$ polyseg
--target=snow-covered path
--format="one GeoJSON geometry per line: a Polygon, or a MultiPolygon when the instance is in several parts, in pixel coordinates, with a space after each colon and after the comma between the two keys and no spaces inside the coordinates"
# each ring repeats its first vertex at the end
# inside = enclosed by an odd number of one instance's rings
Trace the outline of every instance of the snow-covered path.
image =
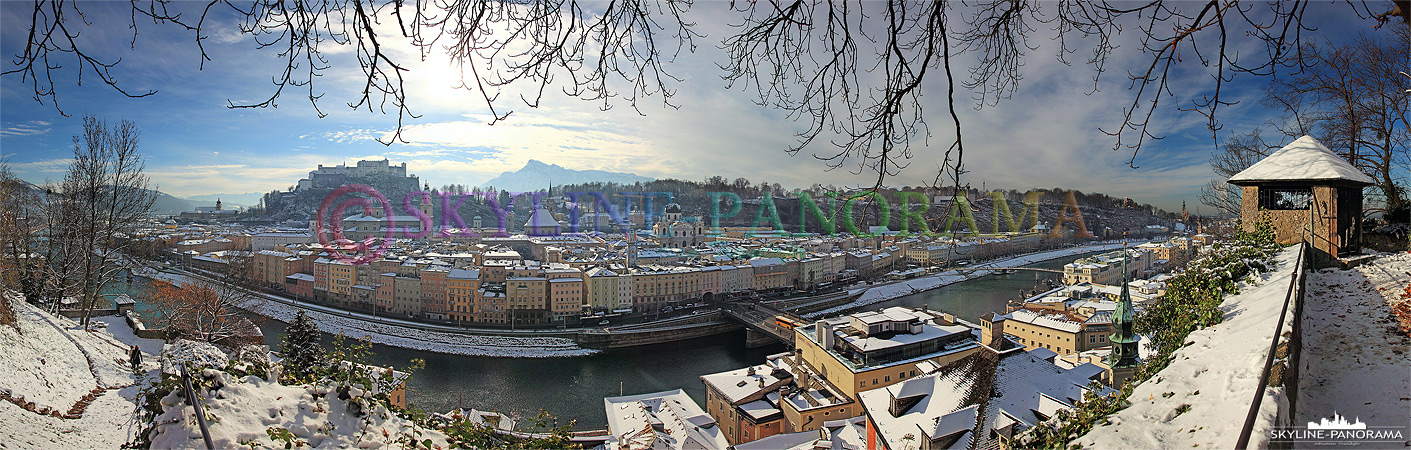
{"type": "Polygon", "coordinates": [[[1391,316],[1391,303],[1409,301],[1402,297],[1411,281],[1411,253],[1379,254],[1375,259],[1349,270],[1323,269],[1312,273],[1308,280],[1303,316],[1303,348],[1295,424],[1302,425],[1338,414],[1359,420],[1369,426],[1411,426],[1411,361],[1411,339],[1400,332],[1391,316]]]}
{"type": "MultiPolygon", "coordinates": [[[[72,320],[47,314],[21,301],[14,301],[20,332],[0,325],[0,390],[9,396],[66,414],[81,409],[79,418],[63,418],[31,412],[11,401],[0,401],[0,449],[99,448],[117,448],[126,443],[138,427],[132,420],[138,388],[127,364],[127,350],[131,344],[100,329],[90,332],[76,327],[72,320]],[[88,395],[96,392],[96,397],[83,408],[74,408],[88,395]]],[[[95,318],[115,329],[125,329],[127,325],[117,318],[95,318]]],[[[156,356],[149,354],[144,356],[150,361],[156,356]]]]}
{"type": "MultiPolygon", "coordinates": [[[[1191,333],[1187,338],[1187,345],[1174,353],[1172,362],[1151,379],[1137,386],[1129,398],[1132,404],[1109,417],[1111,424],[1097,426],[1073,443],[1086,448],[1107,449],[1208,448],[1221,449],[1235,447],[1257,387],[1295,266],[1299,248],[1291,246],[1276,257],[1278,268],[1272,273],[1264,273],[1256,286],[1241,285],[1240,293],[1226,298],[1220,308],[1225,314],[1223,322],[1191,333]]],[[[1270,388],[1265,393],[1259,410],[1265,424],[1276,410],[1281,390],[1270,388]]],[[[1249,444],[1250,448],[1267,447],[1269,431],[1256,426],[1249,444]]]]}

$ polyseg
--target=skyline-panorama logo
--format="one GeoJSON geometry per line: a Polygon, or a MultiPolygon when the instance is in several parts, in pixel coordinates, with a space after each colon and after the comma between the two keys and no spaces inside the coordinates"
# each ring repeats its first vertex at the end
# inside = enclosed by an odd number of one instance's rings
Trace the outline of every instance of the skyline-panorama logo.
{"type": "Polygon", "coordinates": [[[1317,446],[1321,445],[1356,446],[1366,444],[1377,446],[1384,444],[1405,444],[1405,426],[1370,426],[1360,420],[1360,416],[1356,416],[1350,421],[1339,412],[1334,411],[1330,417],[1321,418],[1317,421],[1308,421],[1304,427],[1276,427],[1268,431],[1270,442],[1300,442],[1317,446]]]}
{"type": "Polygon", "coordinates": [[[1353,422],[1349,422],[1340,414],[1335,412],[1331,418],[1323,418],[1318,422],[1307,422],[1307,428],[1311,430],[1363,430],[1367,429],[1366,424],[1360,421],[1360,418],[1354,418],[1353,422]]]}

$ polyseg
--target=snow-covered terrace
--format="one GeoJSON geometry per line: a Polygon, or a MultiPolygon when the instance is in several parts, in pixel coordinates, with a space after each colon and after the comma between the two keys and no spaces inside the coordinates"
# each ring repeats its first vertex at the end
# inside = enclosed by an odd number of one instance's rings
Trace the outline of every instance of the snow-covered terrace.
{"type": "MultiPolygon", "coordinates": [[[[1086,448],[1234,448],[1256,391],[1262,382],[1261,376],[1292,276],[1300,269],[1296,263],[1299,249],[1295,245],[1276,256],[1277,270],[1263,274],[1255,284],[1242,283],[1240,293],[1226,297],[1220,308],[1224,313],[1224,322],[1190,333],[1186,346],[1176,351],[1170,364],[1150,379],[1135,387],[1129,399],[1130,405],[1073,442],[1086,448]]],[[[1270,388],[1265,391],[1249,448],[1267,448],[1270,425],[1284,400],[1282,388],[1270,388]]]]}

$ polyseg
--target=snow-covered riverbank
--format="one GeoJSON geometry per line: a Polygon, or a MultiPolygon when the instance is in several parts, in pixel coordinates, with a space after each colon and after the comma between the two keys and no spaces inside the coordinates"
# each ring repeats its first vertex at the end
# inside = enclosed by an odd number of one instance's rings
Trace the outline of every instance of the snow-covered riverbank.
{"type": "MultiPolygon", "coordinates": [[[[850,303],[805,315],[806,318],[821,317],[937,288],[989,274],[993,271],[981,270],[973,270],[963,274],[953,270],[915,279],[857,289],[849,292],[855,293],[859,290],[866,290],[858,299],[850,303]]],[[[1120,242],[1107,244],[1089,245],[1023,255],[984,263],[979,267],[1017,267],[1059,258],[1069,257],[1092,252],[1119,249],[1124,246],[1120,242]]],[[[1136,245],[1142,242],[1128,244],[1136,245]]]]}

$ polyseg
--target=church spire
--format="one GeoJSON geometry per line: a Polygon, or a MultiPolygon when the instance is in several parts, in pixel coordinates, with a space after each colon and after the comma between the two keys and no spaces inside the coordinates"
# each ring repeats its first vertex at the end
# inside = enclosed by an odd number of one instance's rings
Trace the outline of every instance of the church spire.
{"type": "Polygon", "coordinates": [[[1129,288],[1127,266],[1126,262],[1131,256],[1124,251],[1122,273],[1122,283],[1119,301],[1112,315],[1112,321],[1115,331],[1110,337],[1112,344],[1112,350],[1108,358],[1108,363],[1114,374],[1113,386],[1117,386],[1134,372],[1139,364],[1138,343],[1140,339],[1134,332],[1134,319],[1133,308],[1129,288]]]}

